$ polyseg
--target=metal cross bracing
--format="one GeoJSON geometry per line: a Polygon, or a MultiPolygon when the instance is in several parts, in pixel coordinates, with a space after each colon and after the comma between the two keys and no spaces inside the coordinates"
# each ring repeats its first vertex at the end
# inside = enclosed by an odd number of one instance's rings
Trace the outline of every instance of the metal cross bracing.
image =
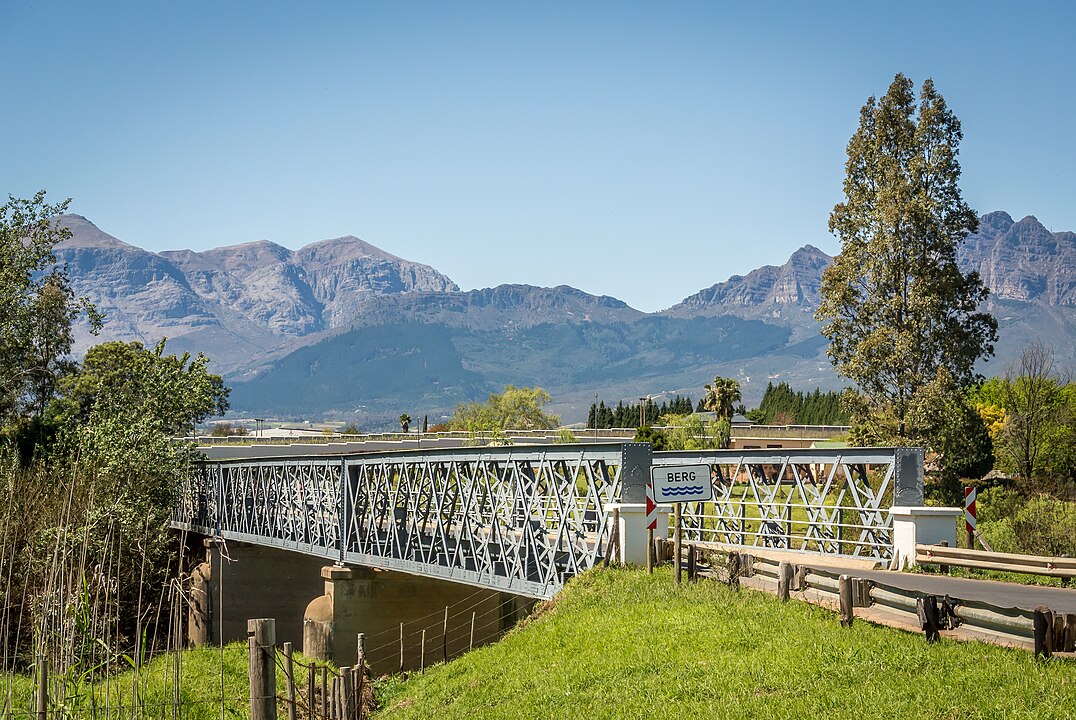
{"type": "Polygon", "coordinates": [[[715,489],[713,502],[684,504],[684,528],[690,540],[886,559],[892,555],[890,504],[922,504],[922,451],[913,449],[773,450],[671,452],[651,454],[649,444],[626,443],[464,448],[371,453],[336,457],[316,456],[204,461],[196,464],[184,484],[172,526],[177,528],[310,554],[329,560],[414,573],[542,598],[552,597],[568,578],[593,566],[608,553],[611,502],[643,504],[651,465],[709,464],[715,489]]]}
{"type": "Polygon", "coordinates": [[[499,589],[537,598],[551,598],[569,578],[603,559],[609,535],[607,505],[619,497],[622,447],[605,444],[538,447],[467,448],[421,452],[376,453],[338,458],[272,459],[202,462],[188,479],[173,523],[175,527],[301,552],[337,561],[409,572],[499,589]]]}
{"type": "Polygon", "coordinates": [[[653,465],[709,464],[714,488],[713,502],[683,504],[682,522],[685,538],[696,541],[854,556],[883,560],[893,556],[891,505],[917,505],[922,503],[922,450],[905,448],[851,448],[839,450],[788,449],[668,452],[654,454],[653,465]]]}

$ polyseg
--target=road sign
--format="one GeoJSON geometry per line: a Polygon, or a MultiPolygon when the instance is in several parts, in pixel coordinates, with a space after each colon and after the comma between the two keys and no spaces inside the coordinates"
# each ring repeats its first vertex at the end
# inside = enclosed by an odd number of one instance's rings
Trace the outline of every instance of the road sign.
{"type": "Polygon", "coordinates": [[[652,483],[647,483],[646,488],[646,527],[651,530],[655,530],[657,526],[657,507],[654,498],[654,492],[652,483]]]}
{"type": "Polygon", "coordinates": [[[975,487],[965,487],[965,514],[966,530],[970,538],[976,530],[977,523],[976,500],[977,492],[975,487]]]}
{"type": "Polygon", "coordinates": [[[713,489],[709,465],[701,464],[699,465],[669,466],[654,466],[651,470],[654,501],[658,503],[672,503],[708,501],[712,499],[713,489]]]}

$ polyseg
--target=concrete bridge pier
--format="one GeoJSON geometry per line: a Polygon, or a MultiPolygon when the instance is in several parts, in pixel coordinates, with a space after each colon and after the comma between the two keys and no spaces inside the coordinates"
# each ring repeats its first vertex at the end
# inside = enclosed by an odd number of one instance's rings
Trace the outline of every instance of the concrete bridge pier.
{"type": "Polygon", "coordinates": [[[534,605],[534,601],[520,596],[407,574],[361,567],[334,566],[323,567],[324,593],[307,604],[303,620],[303,653],[308,656],[331,660],[341,666],[356,663],[358,632],[366,634],[367,659],[375,673],[393,672],[400,667],[400,623],[404,625],[403,665],[408,669],[418,668],[422,661],[421,633],[426,630],[425,665],[443,660],[446,647],[449,659],[465,651],[471,643],[472,615],[474,620],[474,646],[494,641],[534,605]],[[448,611],[448,633],[444,632],[445,607],[448,611]]]}
{"type": "Polygon", "coordinates": [[[291,642],[308,655],[348,665],[356,661],[358,632],[367,636],[367,658],[376,673],[397,671],[400,665],[399,628],[404,623],[404,668],[418,668],[421,661],[421,632],[426,629],[425,664],[441,661],[446,647],[450,658],[464,652],[471,643],[471,622],[474,615],[474,646],[494,641],[534,605],[534,601],[521,596],[421,576],[361,567],[325,566],[325,559],[289,551],[208,537],[199,543],[205,548],[205,559],[191,574],[191,604],[188,616],[188,640],[191,645],[221,644],[246,639],[248,618],[275,617],[278,643],[291,642]],[[449,607],[448,634],[444,633],[444,608],[449,607]]]}
{"type": "Polygon", "coordinates": [[[320,572],[324,560],[297,553],[216,538],[204,538],[201,544],[205,547],[206,560],[192,570],[191,587],[191,604],[188,616],[188,641],[192,646],[226,643],[244,639],[247,635],[246,619],[271,617],[276,619],[277,641],[281,643],[291,641],[298,647],[302,641],[302,611],[311,598],[322,591],[320,572]]]}

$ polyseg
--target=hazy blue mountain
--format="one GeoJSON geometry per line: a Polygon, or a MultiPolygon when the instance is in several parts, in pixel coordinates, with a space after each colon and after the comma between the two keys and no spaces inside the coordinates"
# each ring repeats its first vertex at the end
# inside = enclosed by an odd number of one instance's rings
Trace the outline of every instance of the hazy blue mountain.
{"type": "MultiPolygon", "coordinates": [[[[839,387],[813,316],[818,304],[821,272],[833,259],[810,244],[799,249],[782,266],[765,266],[706,288],[661,313],[645,314],[610,296],[595,296],[568,286],[545,288],[517,284],[464,292],[431,267],[399,258],[352,236],[321,241],[294,251],[263,240],[199,252],[186,250],[150,253],[111,237],[80,216],[62,217],[73,237],[58,248],[58,258],[69,265],[76,290],[94,300],[109,316],[102,339],[139,339],[149,343],[167,335],[174,349],[206,352],[231,384],[234,414],[316,418],[334,416],[373,426],[390,423],[402,412],[437,420],[457,402],[476,399],[507,384],[540,385],[554,394],[554,408],[568,421],[581,419],[596,396],[611,403],[660,393],[699,396],[702,385],[718,374],[739,378],[747,403],[757,402],[768,381],[781,379],[803,389],[839,387]]],[[[1052,343],[1062,365],[1076,360],[1076,234],[1050,232],[1032,216],[1018,222],[1002,211],[983,215],[980,229],[959,250],[961,267],[979,272],[993,292],[988,305],[1001,324],[997,356],[982,368],[988,374],[1000,372],[1035,337],[1052,343]]],[[[79,351],[93,340],[81,333],[79,351]]]]}

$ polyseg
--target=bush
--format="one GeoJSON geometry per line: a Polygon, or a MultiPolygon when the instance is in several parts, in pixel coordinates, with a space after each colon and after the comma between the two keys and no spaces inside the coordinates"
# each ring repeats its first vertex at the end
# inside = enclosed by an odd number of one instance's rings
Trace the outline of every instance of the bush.
{"type": "Polygon", "coordinates": [[[1076,557],[1076,502],[1068,502],[1043,494],[1026,499],[1016,491],[1008,488],[994,487],[983,491],[977,502],[980,530],[994,551],[1050,556],[1068,555],[1076,557]]]}

